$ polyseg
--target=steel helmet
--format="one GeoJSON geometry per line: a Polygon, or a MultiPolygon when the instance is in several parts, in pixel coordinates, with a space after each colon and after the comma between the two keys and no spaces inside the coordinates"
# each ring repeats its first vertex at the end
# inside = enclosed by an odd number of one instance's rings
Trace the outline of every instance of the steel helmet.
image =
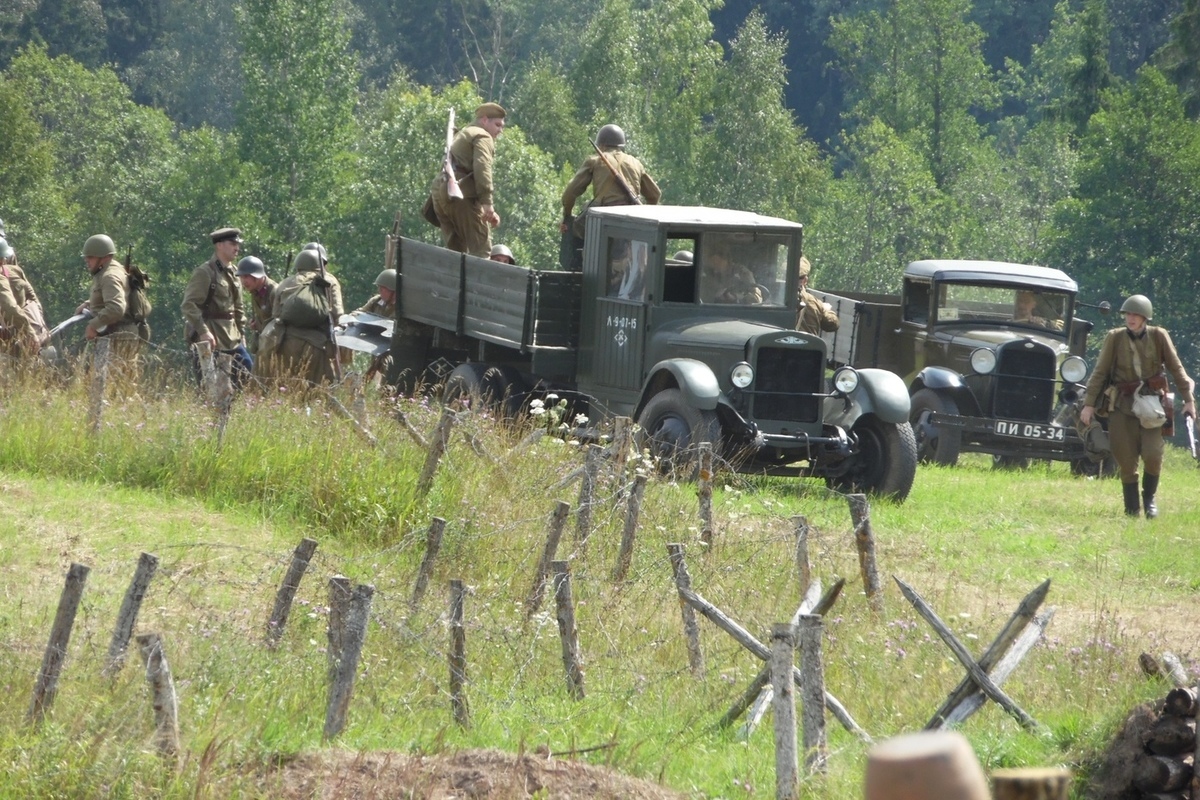
{"type": "Polygon", "coordinates": [[[327,264],[329,260],[327,254],[326,250],[323,245],[318,242],[314,241],[308,243],[303,246],[302,251],[316,251],[323,263],[327,264]]]}
{"type": "Polygon", "coordinates": [[[397,285],[397,270],[389,268],[382,271],[378,276],[375,282],[376,287],[386,288],[395,293],[397,285]]]}
{"type": "Polygon", "coordinates": [[[115,245],[113,241],[109,236],[102,234],[90,236],[86,241],[83,249],[82,256],[87,257],[99,257],[115,255],[116,251],[115,245]]]}
{"type": "Polygon", "coordinates": [[[685,262],[693,264],[694,258],[692,251],[684,250],[679,250],[672,256],[672,260],[685,262]]]}
{"type": "Polygon", "coordinates": [[[294,267],[297,272],[308,272],[319,271],[323,265],[321,257],[316,249],[303,249],[296,256],[294,262],[294,267]]]}
{"type": "Polygon", "coordinates": [[[490,252],[490,256],[498,256],[496,255],[504,256],[515,262],[515,259],[511,250],[505,244],[498,244],[493,246],[490,252]]]}
{"type": "Polygon", "coordinates": [[[607,124],[599,129],[597,136],[597,145],[603,147],[614,147],[623,148],[626,144],[626,137],[622,129],[618,126],[614,124],[607,124]]]}
{"type": "Polygon", "coordinates": [[[1153,318],[1153,309],[1151,301],[1145,295],[1135,294],[1126,299],[1120,309],[1120,313],[1132,313],[1144,316],[1148,322],[1153,318]]]}
{"type": "Polygon", "coordinates": [[[259,258],[252,256],[243,257],[238,263],[237,272],[238,276],[249,276],[259,278],[267,277],[264,263],[259,258]]]}
{"type": "Polygon", "coordinates": [[[0,237],[0,259],[6,259],[12,257],[14,251],[4,238],[0,237]]]}

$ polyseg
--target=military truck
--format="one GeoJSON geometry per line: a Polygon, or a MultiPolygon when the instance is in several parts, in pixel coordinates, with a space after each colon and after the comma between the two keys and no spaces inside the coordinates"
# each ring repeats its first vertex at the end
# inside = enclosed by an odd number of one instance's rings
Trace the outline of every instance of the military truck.
{"type": "Polygon", "coordinates": [[[827,376],[828,347],[821,338],[794,331],[803,226],[795,222],[735,210],[657,205],[598,208],[588,213],[582,271],[505,265],[394,235],[388,237],[387,260],[399,275],[399,299],[391,352],[395,380],[442,383],[446,397],[467,396],[509,414],[551,391],[576,403],[593,421],[622,414],[637,420],[643,444],[667,466],[691,468],[696,445],[707,440],[731,466],[760,473],[823,478],[831,487],[905,498],[914,480],[916,456],[906,388],[898,376],[882,369],[845,366],[827,376]],[[717,253],[737,262],[722,273],[735,291],[718,286],[717,253]]]}
{"type": "Polygon", "coordinates": [[[1082,433],[1077,423],[1089,367],[1084,355],[1092,323],[1077,316],[1078,286],[1064,271],[1046,267],[990,261],[954,260],[921,260],[906,266],[900,296],[854,293],[814,292],[837,310],[841,322],[838,331],[825,334],[833,363],[895,370],[905,380],[911,396],[911,419],[921,461],[954,466],[962,451],[992,454],[995,467],[1025,467],[1031,459],[1068,461],[1076,474],[1101,475],[1114,469],[1105,435],[1096,431],[1082,433]]]}

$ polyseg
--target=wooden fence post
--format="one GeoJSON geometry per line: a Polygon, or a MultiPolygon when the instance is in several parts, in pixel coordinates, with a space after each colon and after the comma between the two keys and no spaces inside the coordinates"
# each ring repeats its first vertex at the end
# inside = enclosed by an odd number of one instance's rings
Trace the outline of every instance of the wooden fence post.
{"type": "Polygon", "coordinates": [[[879,744],[868,753],[864,792],[864,800],[930,800],[934,798],[954,798],[958,800],[989,800],[990,795],[986,778],[970,745],[961,733],[941,731],[901,735],[879,744]]]}
{"type": "Polygon", "coordinates": [[[709,442],[700,442],[699,447],[699,465],[698,494],[700,525],[700,540],[707,547],[712,547],[715,533],[712,502],[713,484],[713,445],[709,442]]]}
{"type": "Polygon", "coordinates": [[[415,615],[426,591],[441,544],[446,523],[444,518],[434,517],[431,522],[427,533],[426,550],[420,566],[418,572],[409,606],[410,615],[415,615]]]}
{"type": "Polygon", "coordinates": [[[806,517],[802,515],[797,515],[792,517],[796,537],[795,556],[800,592],[802,596],[806,593],[812,582],[812,574],[808,543],[810,529],[806,517]]]}
{"type": "Polygon", "coordinates": [[[328,681],[331,685],[335,681],[341,662],[345,641],[346,622],[353,593],[351,582],[346,576],[336,575],[330,578],[328,582],[329,610],[327,622],[327,671],[328,681]]]}
{"type": "Polygon", "coordinates": [[[463,581],[456,579],[450,581],[450,631],[451,637],[449,659],[450,678],[449,683],[453,718],[457,724],[465,728],[470,727],[470,715],[465,689],[467,678],[467,667],[465,647],[464,608],[466,590],[463,581]]]}
{"type": "MultiPolygon", "coordinates": [[[[775,623],[772,628],[770,668],[773,696],[776,790],[776,800],[794,800],[799,794],[799,770],[796,743],[796,712],[792,673],[795,643],[793,627],[790,623],[775,623]]],[[[806,717],[808,704],[806,699],[804,708],[806,717]]]]}
{"type": "Polygon", "coordinates": [[[852,494],[847,497],[851,514],[865,592],[872,612],[882,613],[884,609],[882,589],[876,566],[875,543],[870,521],[868,500],[864,494],[852,494]]]}
{"type": "Polygon", "coordinates": [[[684,546],[679,543],[668,543],[667,549],[676,585],[681,598],[680,605],[689,658],[689,665],[693,675],[700,676],[704,670],[704,660],[699,638],[699,628],[694,611],[690,605],[683,600],[683,592],[691,590],[691,581],[684,557],[684,546]]]}
{"type": "Polygon", "coordinates": [[[444,408],[431,442],[423,469],[418,481],[416,492],[419,497],[427,494],[431,488],[438,465],[447,448],[451,433],[456,417],[452,409],[444,408]]]}
{"type": "Polygon", "coordinates": [[[580,487],[577,512],[577,523],[576,536],[581,548],[585,549],[593,528],[593,511],[595,504],[597,481],[603,449],[599,446],[593,444],[588,447],[580,487]]]}
{"type": "Polygon", "coordinates": [[[304,538],[294,550],[289,568],[277,592],[272,612],[267,627],[266,636],[268,648],[277,646],[289,616],[291,607],[303,576],[318,545],[317,541],[311,538],[304,538]]]}
{"type": "Polygon", "coordinates": [[[234,392],[232,381],[233,357],[227,353],[219,353],[214,356],[215,367],[213,371],[213,379],[211,400],[218,411],[218,443],[223,443],[223,436],[229,420],[233,404],[234,392]]]}
{"type": "Polygon", "coordinates": [[[993,770],[990,775],[994,800],[1068,800],[1072,783],[1072,774],[1069,770],[1061,768],[1009,768],[993,770]]]}
{"type": "Polygon", "coordinates": [[[137,635],[137,641],[145,667],[147,680],[151,689],[156,728],[155,743],[157,751],[164,757],[177,757],[180,751],[177,697],[170,668],[164,652],[161,635],[157,633],[137,635]]]}
{"type": "Polygon", "coordinates": [[[647,479],[644,474],[638,474],[635,478],[633,487],[630,494],[621,542],[616,565],[613,572],[612,578],[614,582],[621,582],[625,580],[631,563],[632,555],[639,518],[641,505],[644,495],[647,479]]]}
{"type": "Polygon", "coordinates": [[[565,561],[554,561],[552,565],[558,624],[562,648],[562,656],[567,679],[568,691],[573,699],[580,700],[585,698],[584,675],[575,619],[569,567],[569,563],[565,561]]]}
{"type": "Polygon", "coordinates": [[[57,687],[75,618],[90,568],[74,562],[69,568],[41,668],[37,676],[28,718],[34,724],[40,723],[51,706],[56,695],[57,687]]]}
{"type": "Polygon", "coordinates": [[[90,429],[94,432],[98,432],[101,426],[105,393],[110,369],[111,353],[111,341],[105,337],[98,337],[94,342],[94,349],[91,381],[89,395],[89,419],[90,429]]]}
{"type": "Polygon", "coordinates": [[[337,736],[344,729],[353,692],[356,671],[366,633],[374,587],[370,585],[359,585],[354,588],[345,622],[342,651],[335,680],[330,688],[323,739],[327,741],[337,736]]]}
{"type": "Polygon", "coordinates": [[[526,601],[526,618],[532,617],[540,608],[552,562],[555,560],[556,552],[570,512],[570,504],[559,499],[550,520],[546,543],[543,552],[535,569],[534,581],[526,601]]]}
{"type": "Polygon", "coordinates": [[[803,743],[806,771],[827,773],[828,748],[824,711],[825,688],[821,642],[822,634],[822,617],[817,615],[801,615],[797,628],[800,660],[803,724],[803,743]]]}
{"type": "Polygon", "coordinates": [[[612,445],[611,473],[616,487],[616,493],[618,502],[623,499],[626,472],[629,453],[631,449],[633,425],[631,418],[624,416],[617,416],[614,421],[614,431],[612,445]]]}
{"type": "Polygon", "coordinates": [[[157,569],[159,561],[156,556],[144,552],[140,555],[135,575],[128,588],[123,600],[108,651],[106,664],[102,672],[102,676],[109,677],[118,673],[124,665],[127,651],[143,600],[149,585],[157,569]]]}

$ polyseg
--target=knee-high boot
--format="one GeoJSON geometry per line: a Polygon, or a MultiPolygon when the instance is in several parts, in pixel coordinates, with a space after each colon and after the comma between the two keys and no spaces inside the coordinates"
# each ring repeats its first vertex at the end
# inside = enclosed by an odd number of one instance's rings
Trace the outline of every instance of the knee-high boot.
{"type": "Polygon", "coordinates": [[[1136,479],[1132,482],[1122,484],[1125,509],[1125,513],[1130,516],[1138,516],[1140,512],[1139,498],[1138,493],[1138,484],[1136,479]]]}
{"type": "Polygon", "coordinates": [[[1142,478],[1142,499],[1145,511],[1146,518],[1155,518],[1158,512],[1155,497],[1159,482],[1159,475],[1153,475],[1145,473],[1142,478]]]}

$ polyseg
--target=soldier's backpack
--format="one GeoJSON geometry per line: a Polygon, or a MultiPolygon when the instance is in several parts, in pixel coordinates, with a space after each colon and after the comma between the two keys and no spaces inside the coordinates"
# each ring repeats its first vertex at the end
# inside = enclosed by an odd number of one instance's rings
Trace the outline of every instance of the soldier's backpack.
{"type": "Polygon", "coordinates": [[[148,287],[150,283],[150,276],[139,267],[128,262],[125,266],[127,281],[127,306],[126,315],[136,323],[145,323],[153,309],[148,293],[148,287]]]}
{"type": "Polygon", "coordinates": [[[328,297],[326,291],[327,286],[317,273],[297,273],[295,284],[283,290],[280,314],[280,320],[289,325],[307,328],[318,328],[328,324],[330,309],[328,297]]]}

